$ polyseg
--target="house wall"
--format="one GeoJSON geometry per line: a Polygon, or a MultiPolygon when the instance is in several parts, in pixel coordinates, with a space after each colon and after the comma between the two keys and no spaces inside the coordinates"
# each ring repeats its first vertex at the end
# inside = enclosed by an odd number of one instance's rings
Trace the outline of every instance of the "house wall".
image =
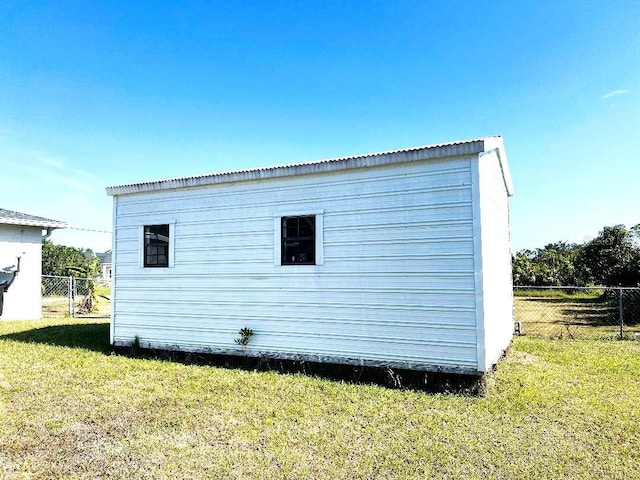
{"type": "Polygon", "coordinates": [[[112,305],[112,343],[125,346],[137,336],[144,346],[224,353],[243,353],[234,342],[241,327],[254,329],[246,354],[358,364],[382,364],[409,368],[475,372],[478,368],[476,343],[473,220],[471,184],[471,156],[441,160],[195,188],[114,196],[114,290],[112,305]],[[279,215],[322,214],[323,265],[311,266],[281,266],[274,263],[277,239],[273,229],[279,215]],[[142,225],[171,223],[175,257],[172,268],[141,268],[142,225]]]}
{"type": "Polygon", "coordinates": [[[485,347],[481,357],[485,361],[483,367],[485,371],[495,364],[503,352],[509,345],[513,336],[513,292],[511,264],[509,210],[508,198],[501,164],[497,151],[493,150],[479,155],[478,160],[479,176],[482,266],[482,320],[478,323],[484,329],[477,334],[483,341],[479,343],[485,347]]]}
{"type": "Polygon", "coordinates": [[[112,276],[112,264],[110,263],[103,263],[101,269],[101,276],[100,278],[104,280],[111,280],[112,276]]]}
{"type": "MultiPolygon", "coordinates": [[[[1,320],[12,320],[39,319],[41,315],[41,304],[42,300],[41,285],[41,269],[42,229],[38,227],[31,227],[8,225],[0,225],[0,272],[7,268],[17,264],[16,257],[21,256],[20,271],[8,291],[4,295],[4,306],[1,320]]],[[[0,273],[0,281],[11,279],[10,273],[0,273]]]]}

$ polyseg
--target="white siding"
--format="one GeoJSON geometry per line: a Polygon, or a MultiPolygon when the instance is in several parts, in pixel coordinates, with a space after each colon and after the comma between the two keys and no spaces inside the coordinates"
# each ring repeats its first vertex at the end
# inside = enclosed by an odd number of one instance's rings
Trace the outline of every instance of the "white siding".
{"type": "Polygon", "coordinates": [[[480,154],[478,158],[481,224],[482,264],[482,297],[482,319],[478,319],[481,330],[478,334],[480,348],[484,347],[483,355],[485,371],[495,364],[503,352],[510,344],[513,334],[513,294],[511,264],[509,213],[508,197],[500,161],[496,149],[486,153],[480,154]]]}
{"type": "MultiPolygon", "coordinates": [[[[21,256],[20,271],[8,291],[4,295],[4,306],[1,320],[32,320],[41,318],[41,303],[42,299],[41,286],[41,267],[42,229],[38,227],[11,225],[0,225],[0,271],[17,264],[16,257],[21,256]]],[[[0,273],[0,281],[9,280],[12,275],[8,273],[0,273]]]]}
{"type": "Polygon", "coordinates": [[[144,346],[218,352],[238,351],[233,340],[242,326],[254,329],[247,354],[265,354],[285,358],[329,359],[346,363],[385,364],[412,368],[475,371],[483,367],[477,366],[471,156],[460,158],[225,184],[215,186],[114,196],[114,271],[115,291],[112,316],[113,342],[126,345],[137,335],[144,346]],[[274,217],[283,214],[323,212],[323,266],[274,266],[274,217]],[[175,261],[174,268],[146,269],[140,267],[140,225],[174,223],[175,261]]]}

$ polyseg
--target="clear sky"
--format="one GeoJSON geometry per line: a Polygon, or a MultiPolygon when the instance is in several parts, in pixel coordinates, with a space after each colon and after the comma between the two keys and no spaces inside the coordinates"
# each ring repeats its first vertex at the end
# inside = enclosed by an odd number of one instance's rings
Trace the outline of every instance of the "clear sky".
{"type": "Polygon", "coordinates": [[[580,242],[596,235],[601,226],[640,223],[640,1],[596,1],[310,1],[21,1],[3,0],[0,9],[0,207],[70,222],[77,230],[55,231],[52,241],[101,251],[110,248],[111,235],[77,229],[111,231],[111,198],[105,195],[105,186],[243,168],[313,160],[445,142],[498,134],[504,137],[516,191],[511,204],[513,250],[538,247],[557,240],[580,242]]]}

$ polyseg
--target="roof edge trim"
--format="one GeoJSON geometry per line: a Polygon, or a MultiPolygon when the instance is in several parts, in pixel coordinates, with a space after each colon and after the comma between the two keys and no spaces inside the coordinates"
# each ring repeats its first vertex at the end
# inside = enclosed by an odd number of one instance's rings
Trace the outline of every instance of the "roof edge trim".
{"type": "Polygon", "coordinates": [[[486,145],[502,145],[502,137],[487,137],[475,139],[406,149],[330,159],[312,162],[251,169],[161,180],[107,187],[105,192],[110,196],[215,185],[228,183],[260,180],[310,174],[315,174],[416,161],[477,154],[486,150],[486,145]]]}
{"type": "Polygon", "coordinates": [[[68,223],[51,220],[35,220],[0,218],[0,224],[9,225],[13,225],[34,227],[49,228],[53,229],[60,228],[68,228],[71,226],[68,223]]]}

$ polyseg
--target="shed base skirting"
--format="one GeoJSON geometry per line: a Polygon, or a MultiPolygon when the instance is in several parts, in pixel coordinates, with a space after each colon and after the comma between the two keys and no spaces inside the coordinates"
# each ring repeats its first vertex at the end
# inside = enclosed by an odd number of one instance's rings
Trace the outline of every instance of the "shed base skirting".
{"type": "MultiPolygon", "coordinates": [[[[245,351],[240,348],[216,348],[188,345],[182,345],[158,344],[141,340],[137,346],[142,349],[174,352],[197,353],[207,355],[229,356],[241,358],[248,357],[260,359],[281,360],[322,364],[345,365],[356,367],[368,367],[397,369],[426,372],[479,376],[485,373],[471,367],[449,366],[438,365],[429,363],[383,360],[375,360],[334,356],[249,350],[245,351]]],[[[132,341],[114,340],[113,347],[132,348],[132,341]]]]}

